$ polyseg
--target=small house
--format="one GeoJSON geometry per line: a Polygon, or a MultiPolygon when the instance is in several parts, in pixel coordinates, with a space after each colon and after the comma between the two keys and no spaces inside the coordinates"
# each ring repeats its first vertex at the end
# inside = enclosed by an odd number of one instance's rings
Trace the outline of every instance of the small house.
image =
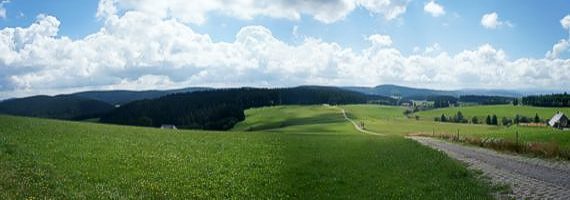
{"type": "Polygon", "coordinates": [[[570,124],[568,122],[568,118],[565,114],[561,112],[557,112],[548,122],[548,125],[552,127],[561,129],[570,128],[570,124]]]}
{"type": "Polygon", "coordinates": [[[164,129],[177,129],[175,125],[168,124],[164,124],[159,128],[164,129]]]}

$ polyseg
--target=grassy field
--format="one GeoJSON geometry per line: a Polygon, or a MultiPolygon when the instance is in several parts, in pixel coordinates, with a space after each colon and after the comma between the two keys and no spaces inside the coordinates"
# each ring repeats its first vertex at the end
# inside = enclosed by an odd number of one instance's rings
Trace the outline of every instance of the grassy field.
{"type": "Polygon", "coordinates": [[[550,119],[557,111],[561,111],[565,113],[570,113],[570,108],[554,108],[538,107],[524,106],[502,105],[494,105],[492,106],[472,106],[458,107],[439,109],[423,111],[416,114],[423,120],[434,121],[434,117],[440,117],[443,113],[447,116],[451,116],[455,115],[460,110],[465,117],[465,118],[471,120],[472,116],[477,116],[481,122],[485,122],[484,121],[487,115],[496,115],[500,121],[502,117],[513,118],[518,114],[533,119],[537,113],[542,120],[550,119]]]}
{"type": "MultiPolygon", "coordinates": [[[[491,188],[477,179],[475,174],[442,153],[427,148],[400,136],[403,130],[393,132],[391,136],[383,137],[365,135],[355,131],[351,124],[343,121],[337,109],[321,106],[298,107],[293,106],[254,109],[247,111],[247,120],[230,132],[179,131],[14,117],[0,116],[0,199],[18,199],[35,197],[63,199],[88,198],[106,199],[127,198],[180,199],[209,199],[213,198],[248,199],[270,198],[331,199],[490,199],[491,188]]],[[[353,110],[352,115],[378,121],[385,120],[373,118],[380,115],[390,122],[404,121],[396,107],[378,107],[350,106],[363,112],[359,114],[353,110]]]]}
{"type": "MultiPolygon", "coordinates": [[[[565,149],[570,149],[570,132],[544,127],[531,127],[513,126],[509,127],[501,126],[492,126],[480,124],[475,125],[471,124],[445,123],[435,122],[432,117],[439,116],[443,113],[455,113],[460,109],[464,116],[478,115],[482,116],[488,113],[495,113],[500,116],[504,115],[513,116],[517,113],[524,114],[537,113],[542,114],[556,112],[557,108],[518,107],[512,106],[473,106],[461,108],[454,108],[438,109],[416,113],[420,116],[420,120],[408,119],[403,116],[404,108],[398,107],[393,107],[369,105],[350,105],[344,107],[356,120],[364,121],[367,129],[382,133],[389,133],[403,135],[420,132],[430,134],[456,134],[459,130],[460,136],[470,136],[496,138],[500,138],[514,140],[516,136],[516,132],[519,132],[519,139],[526,142],[554,143],[565,149]]],[[[559,109],[565,112],[569,108],[559,109]]]]}

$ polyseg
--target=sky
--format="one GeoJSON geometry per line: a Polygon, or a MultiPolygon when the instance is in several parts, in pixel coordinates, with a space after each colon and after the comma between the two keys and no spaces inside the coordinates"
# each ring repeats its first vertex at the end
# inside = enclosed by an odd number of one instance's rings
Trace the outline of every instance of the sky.
{"type": "Polygon", "coordinates": [[[439,89],[481,88],[486,89],[539,89],[568,90],[570,83],[570,0],[488,0],[468,1],[446,0],[221,0],[200,1],[188,0],[83,0],[0,0],[0,99],[41,94],[58,94],[89,90],[127,89],[132,90],[167,89],[200,86],[215,87],[284,87],[304,85],[365,86],[390,84],[439,89]]]}

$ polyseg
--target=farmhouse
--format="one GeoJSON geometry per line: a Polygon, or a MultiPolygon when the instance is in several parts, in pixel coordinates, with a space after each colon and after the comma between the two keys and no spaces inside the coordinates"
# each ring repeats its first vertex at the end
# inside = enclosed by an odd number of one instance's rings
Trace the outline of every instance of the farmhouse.
{"type": "Polygon", "coordinates": [[[177,129],[175,125],[168,124],[164,124],[159,128],[164,129],[177,129]]]}
{"type": "Polygon", "coordinates": [[[557,112],[548,122],[549,126],[556,128],[562,129],[566,128],[570,128],[570,124],[568,122],[568,118],[565,114],[561,112],[557,112]]]}

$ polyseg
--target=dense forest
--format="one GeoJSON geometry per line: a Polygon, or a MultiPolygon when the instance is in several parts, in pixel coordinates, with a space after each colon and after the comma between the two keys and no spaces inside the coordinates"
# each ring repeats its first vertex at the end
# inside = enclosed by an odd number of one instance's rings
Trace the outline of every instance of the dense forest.
{"type": "Polygon", "coordinates": [[[79,120],[96,117],[110,111],[115,107],[107,103],[91,99],[70,95],[60,95],[58,96],[36,96],[24,98],[7,100],[0,102],[0,113],[5,114],[25,116],[49,118],[60,119],[79,120]]]}
{"type": "Polygon", "coordinates": [[[570,105],[570,95],[566,93],[562,94],[542,95],[535,96],[531,96],[523,97],[521,102],[525,105],[537,106],[548,107],[569,107],[570,105]]]}
{"type": "Polygon", "coordinates": [[[471,95],[463,95],[465,96],[460,96],[459,100],[460,102],[475,103],[483,105],[492,105],[507,104],[511,104],[515,98],[509,97],[495,96],[491,96],[471,95]]]}
{"type": "Polygon", "coordinates": [[[457,106],[458,102],[458,98],[451,96],[430,96],[426,99],[429,101],[433,101],[434,103],[434,108],[443,108],[453,106],[457,106]]]}
{"type": "Polygon", "coordinates": [[[237,123],[245,119],[244,110],[249,108],[280,105],[348,104],[378,102],[395,104],[395,100],[387,97],[367,95],[361,93],[344,90],[338,88],[330,87],[306,86],[302,87],[277,89],[266,89],[248,88],[201,91],[192,93],[168,95],[157,99],[136,101],[120,107],[101,118],[101,122],[119,124],[157,127],[163,124],[173,124],[180,128],[185,128],[215,130],[226,130],[231,128],[237,123]]]}

